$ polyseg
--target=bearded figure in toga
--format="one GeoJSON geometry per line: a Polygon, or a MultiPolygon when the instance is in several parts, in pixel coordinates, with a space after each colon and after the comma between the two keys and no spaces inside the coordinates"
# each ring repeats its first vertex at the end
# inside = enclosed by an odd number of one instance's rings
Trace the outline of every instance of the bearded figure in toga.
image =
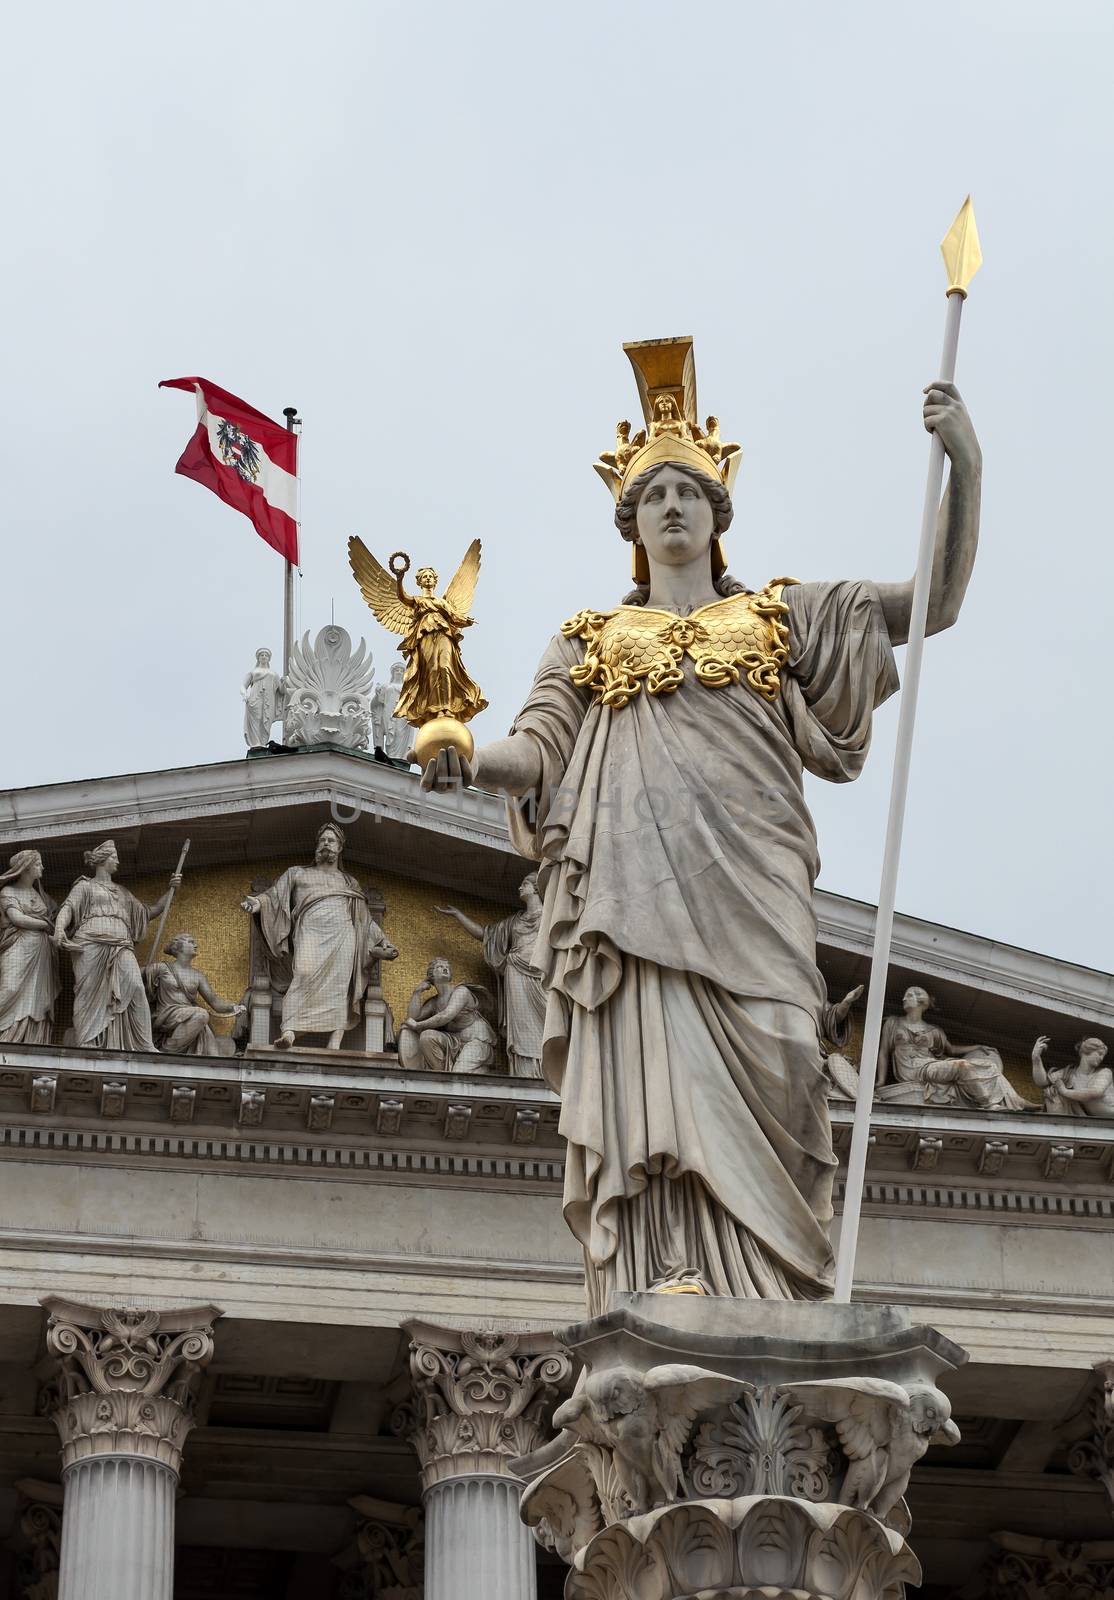
{"type": "Polygon", "coordinates": [[[369,963],[374,959],[394,959],[398,953],[372,917],[363,889],[340,863],[346,835],[331,821],[318,830],[314,865],[289,867],[265,893],[244,897],[241,908],[259,917],[259,927],[272,957],[292,956],[293,975],[282,1004],[281,1032],[275,1044],[288,1049],[301,1033],[328,1034],[328,1049],[339,1049],[344,1033],[357,1024],[367,988],[369,963]]]}

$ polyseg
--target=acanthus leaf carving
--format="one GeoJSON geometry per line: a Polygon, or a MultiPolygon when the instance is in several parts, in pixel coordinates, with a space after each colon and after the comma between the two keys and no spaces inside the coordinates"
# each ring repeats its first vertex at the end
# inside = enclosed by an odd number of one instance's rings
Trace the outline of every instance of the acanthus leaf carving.
{"type": "Polygon", "coordinates": [[[49,1313],[46,1337],[47,1352],[58,1362],[58,1376],[40,1396],[40,1409],[51,1416],[61,1436],[63,1469],[88,1456],[125,1453],[159,1460],[177,1473],[184,1441],[193,1424],[193,1404],[199,1379],[214,1350],[213,1324],[221,1312],[210,1306],[164,1314],[152,1309],[91,1307],[49,1296],[43,1303],[49,1313]]]}
{"type": "Polygon", "coordinates": [[[440,1329],[413,1322],[410,1360],[414,1397],[413,1411],[402,1406],[392,1418],[392,1431],[408,1432],[419,1459],[425,1488],[459,1472],[509,1473],[509,1461],[537,1449],[544,1437],[555,1397],[571,1383],[572,1360],[550,1336],[440,1329]]]}
{"type": "Polygon", "coordinates": [[[731,1404],[723,1416],[703,1424],[697,1431],[689,1473],[695,1491],[701,1495],[730,1497],[757,1493],[786,1494],[813,1501],[828,1500],[839,1464],[833,1440],[819,1425],[801,1423],[803,1407],[768,1386],[731,1404]]]}

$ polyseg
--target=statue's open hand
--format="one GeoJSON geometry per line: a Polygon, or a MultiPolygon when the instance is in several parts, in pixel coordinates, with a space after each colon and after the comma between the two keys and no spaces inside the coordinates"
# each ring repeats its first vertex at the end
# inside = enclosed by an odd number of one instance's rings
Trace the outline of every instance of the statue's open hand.
{"type": "Polygon", "coordinates": [[[437,755],[427,763],[421,778],[421,788],[428,792],[454,792],[471,785],[474,777],[474,770],[471,762],[461,758],[454,747],[440,750],[437,755]]]}
{"type": "Polygon", "coordinates": [[[938,434],[951,461],[959,465],[974,465],[980,460],[981,452],[969,414],[954,383],[938,380],[925,389],[923,416],[925,429],[938,434]]]}
{"type": "Polygon", "coordinates": [[[1032,1057],[1035,1062],[1039,1062],[1050,1042],[1050,1036],[1039,1036],[1032,1049],[1032,1057]]]}
{"type": "Polygon", "coordinates": [[[847,994],[832,1008],[834,1017],[837,1021],[841,1022],[845,1020],[854,1004],[862,996],[864,989],[864,985],[860,984],[847,994]]]}
{"type": "Polygon", "coordinates": [[[261,904],[260,900],[257,896],[247,895],[241,901],[241,909],[249,913],[254,914],[259,912],[261,904]]]}

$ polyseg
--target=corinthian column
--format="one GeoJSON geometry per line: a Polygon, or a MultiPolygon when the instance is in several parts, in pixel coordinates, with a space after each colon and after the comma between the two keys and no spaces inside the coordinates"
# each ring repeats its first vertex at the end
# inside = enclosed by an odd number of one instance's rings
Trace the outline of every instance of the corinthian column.
{"type": "Polygon", "coordinates": [[[175,1500],[183,1443],[193,1424],[193,1402],[197,1379],[213,1354],[213,1323],[221,1313],[212,1306],[167,1312],[98,1308],[48,1296],[47,1350],[60,1366],[59,1377],[46,1396],[49,1412],[60,1433],[64,1492],[59,1600],[172,1600],[175,1500]]]}
{"type": "Polygon", "coordinates": [[[459,1331],[412,1321],[404,1325],[411,1338],[411,1370],[414,1392],[414,1410],[395,1426],[409,1435],[419,1458],[426,1511],[424,1600],[535,1600],[536,1583],[533,1541],[519,1518],[518,1503],[522,1485],[511,1471],[509,1462],[538,1448],[546,1437],[552,1402],[571,1380],[571,1358],[553,1336],[459,1331]]]}

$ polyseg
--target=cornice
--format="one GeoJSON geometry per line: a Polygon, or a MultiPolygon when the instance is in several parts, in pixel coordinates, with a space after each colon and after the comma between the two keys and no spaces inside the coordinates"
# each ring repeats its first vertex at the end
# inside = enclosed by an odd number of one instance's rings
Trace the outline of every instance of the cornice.
{"type": "Polygon", "coordinates": [[[28,838],[51,838],[111,829],[124,829],[338,800],[342,805],[347,797],[354,813],[388,817],[441,833],[468,839],[504,853],[514,853],[507,834],[501,800],[483,791],[470,790],[454,795],[431,795],[420,792],[417,774],[337,752],[317,751],[69,782],[0,792],[0,847],[28,838]]]}

